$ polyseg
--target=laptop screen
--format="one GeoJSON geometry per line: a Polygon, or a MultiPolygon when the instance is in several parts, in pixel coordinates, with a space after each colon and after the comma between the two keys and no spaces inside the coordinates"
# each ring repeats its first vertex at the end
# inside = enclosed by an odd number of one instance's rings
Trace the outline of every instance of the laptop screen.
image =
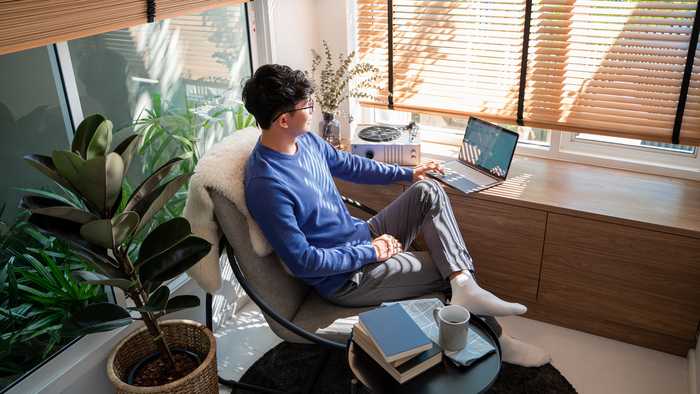
{"type": "Polygon", "coordinates": [[[469,165],[476,167],[501,179],[505,180],[516,148],[519,135],[516,133],[499,126],[489,123],[473,117],[470,117],[465,133],[462,146],[460,150],[459,159],[469,165]]]}

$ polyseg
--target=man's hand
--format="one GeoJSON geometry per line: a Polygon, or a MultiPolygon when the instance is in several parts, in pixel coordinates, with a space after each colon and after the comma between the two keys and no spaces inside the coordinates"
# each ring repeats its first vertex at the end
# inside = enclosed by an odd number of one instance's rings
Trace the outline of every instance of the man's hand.
{"type": "Polygon", "coordinates": [[[430,171],[434,171],[439,172],[444,175],[444,169],[440,164],[433,161],[428,162],[414,167],[413,171],[413,183],[420,180],[425,179],[426,173],[430,171]]]}
{"type": "Polygon", "coordinates": [[[396,238],[388,234],[384,234],[372,240],[372,246],[374,247],[377,257],[377,261],[380,262],[384,261],[388,259],[394,255],[402,252],[402,245],[396,238]]]}

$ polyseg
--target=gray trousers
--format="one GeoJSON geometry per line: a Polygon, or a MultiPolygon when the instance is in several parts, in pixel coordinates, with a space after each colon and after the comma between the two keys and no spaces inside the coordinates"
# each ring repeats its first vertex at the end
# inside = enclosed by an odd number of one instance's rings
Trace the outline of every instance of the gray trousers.
{"type": "Polygon", "coordinates": [[[450,290],[449,276],[456,271],[474,271],[472,259],[465,245],[453,213],[449,199],[442,187],[434,180],[422,180],[414,184],[380,212],[368,221],[371,232],[374,237],[384,234],[390,234],[400,241],[406,251],[421,231],[430,252],[403,252],[395,255],[385,261],[369,264],[354,273],[351,277],[341,288],[328,298],[331,302],[345,306],[371,306],[384,302],[416,297],[430,293],[450,290]]]}
{"type": "MultiPolygon", "coordinates": [[[[368,222],[373,237],[388,233],[398,239],[406,251],[421,231],[430,252],[403,252],[395,255],[385,261],[369,264],[354,273],[344,285],[327,299],[336,304],[349,307],[374,306],[384,302],[419,297],[430,293],[450,291],[449,277],[453,272],[468,270],[474,274],[473,262],[459,230],[449,199],[443,188],[435,180],[422,180],[414,184],[368,222]]],[[[482,317],[500,338],[502,330],[494,317],[482,317]]]]}

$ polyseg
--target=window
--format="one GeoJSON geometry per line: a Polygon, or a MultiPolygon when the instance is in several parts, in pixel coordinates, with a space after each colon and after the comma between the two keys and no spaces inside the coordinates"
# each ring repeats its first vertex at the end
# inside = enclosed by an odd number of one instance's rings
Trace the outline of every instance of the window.
{"type": "Polygon", "coordinates": [[[56,83],[54,71],[55,58],[53,48],[41,47],[0,57],[0,130],[2,130],[0,192],[0,364],[0,392],[74,339],[61,334],[62,323],[69,317],[69,312],[86,302],[104,301],[106,297],[104,289],[79,283],[74,279],[63,275],[63,270],[86,269],[85,265],[63,242],[39,233],[29,225],[27,212],[18,207],[21,196],[29,193],[36,194],[67,196],[59,188],[24,162],[23,156],[36,153],[49,154],[54,148],[67,146],[72,133],[60,85],[56,83]],[[60,279],[75,285],[75,291],[55,285],[60,279]],[[41,270],[36,267],[53,267],[61,271],[41,270]]]}
{"type": "Polygon", "coordinates": [[[599,142],[609,144],[617,145],[623,147],[635,147],[650,150],[655,150],[660,152],[664,152],[684,154],[688,154],[692,155],[696,153],[697,148],[693,146],[664,143],[634,139],[604,136],[592,134],[580,133],[575,133],[573,137],[576,141],[586,142],[591,141],[599,142]]]}
{"type": "Polygon", "coordinates": [[[146,24],[68,42],[83,114],[103,113],[117,125],[128,125],[143,115],[145,110],[153,107],[155,99],[164,107],[183,108],[189,106],[195,111],[201,112],[214,105],[234,105],[240,100],[242,81],[250,75],[250,66],[244,10],[241,6],[214,9],[200,14],[185,16],[150,24],[146,24]]]}
{"type": "MultiPolygon", "coordinates": [[[[460,145],[469,118],[461,117],[433,115],[415,112],[392,111],[375,108],[366,108],[362,111],[361,118],[362,123],[383,123],[397,125],[404,125],[412,121],[420,125],[423,131],[422,136],[423,141],[454,145],[460,145]]],[[[537,146],[550,146],[551,131],[543,129],[517,126],[503,123],[498,123],[503,127],[516,132],[520,134],[519,143],[537,146]]]]}
{"type": "MultiPolygon", "coordinates": [[[[700,153],[696,146],[680,145],[594,134],[575,133],[499,123],[503,127],[519,133],[520,137],[516,154],[561,160],[682,178],[700,180],[700,153]]],[[[421,142],[429,143],[423,146],[424,152],[447,158],[456,155],[464,133],[468,118],[450,117],[363,107],[360,114],[360,124],[380,123],[394,125],[405,125],[412,121],[419,125],[421,142]]]]}
{"type": "MultiPolygon", "coordinates": [[[[187,162],[171,175],[192,171],[198,160],[210,146],[232,132],[252,123],[252,117],[246,113],[240,100],[243,82],[250,76],[251,68],[246,28],[244,5],[214,9],[198,14],[185,16],[150,24],[137,26],[68,42],[69,54],[74,70],[80,105],[84,114],[103,113],[114,122],[116,128],[126,128],[129,134],[133,131],[146,134],[141,152],[129,175],[129,183],[134,186],[174,156],[189,155],[187,162]]],[[[181,215],[186,197],[184,187],[158,215],[151,226],[181,215]]]]}
{"type": "MultiPolygon", "coordinates": [[[[245,6],[232,6],[65,42],[0,56],[0,115],[2,175],[0,179],[0,369],[0,393],[7,389],[75,340],[61,335],[61,319],[67,317],[76,299],[44,296],[43,303],[29,296],[50,291],[32,280],[33,264],[46,265],[54,263],[61,269],[84,269],[85,265],[58,241],[41,235],[26,222],[27,214],[17,207],[20,196],[27,193],[17,188],[33,188],[38,193],[65,193],[21,160],[28,153],[50,154],[53,149],[64,149],[72,138],[75,125],[86,115],[98,112],[111,119],[115,126],[115,144],[133,131],[150,134],[141,151],[143,160],[134,160],[127,182],[135,185],[158,166],[175,156],[190,153],[187,163],[178,171],[190,171],[207,147],[237,129],[251,124],[253,120],[240,105],[241,84],[251,73],[251,59],[247,36],[245,6]]],[[[186,193],[184,189],[158,214],[157,223],[182,214],[186,193]]],[[[115,294],[93,285],[92,290],[84,292],[80,302],[104,301],[115,294]]]]}
{"type": "Polygon", "coordinates": [[[374,99],[363,104],[405,111],[464,117],[475,115],[488,120],[545,129],[570,131],[652,141],[671,142],[677,137],[681,143],[694,145],[700,143],[700,106],[700,64],[685,72],[689,60],[697,57],[690,44],[692,29],[698,6],[696,1],[623,1],[611,0],[576,2],[553,0],[452,1],[430,2],[399,0],[390,3],[382,0],[357,0],[357,49],[362,59],[380,67],[385,84],[374,99]],[[675,122],[681,96],[688,98],[685,111],[680,113],[683,124],[675,122]],[[681,85],[689,80],[689,92],[681,94],[681,85]]]}

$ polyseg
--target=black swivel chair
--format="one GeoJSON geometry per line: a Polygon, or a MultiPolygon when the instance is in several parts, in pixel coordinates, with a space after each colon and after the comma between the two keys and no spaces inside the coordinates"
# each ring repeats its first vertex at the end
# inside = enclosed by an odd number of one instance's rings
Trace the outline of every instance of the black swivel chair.
{"type": "MultiPolygon", "coordinates": [[[[209,191],[214,204],[216,219],[224,235],[221,250],[226,250],[229,263],[237,280],[248,296],[261,310],[268,324],[275,334],[284,340],[296,343],[315,343],[327,349],[347,350],[352,324],[331,325],[337,319],[355,316],[359,313],[373,308],[350,308],[331,304],[323,299],[307,285],[288,274],[275,254],[261,257],[254,253],[250,240],[246,219],[232,202],[218,192],[209,191]]],[[[261,392],[279,393],[279,391],[220,378],[220,383],[229,387],[261,392]]],[[[306,393],[312,388],[328,355],[327,350],[316,365],[315,370],[307,384],[306,393]]],[[[212,330],[212,294],[206,294],[206,325],[212,330]]],[[[356,201],[343,197],[345,203],[360,209],[373,216],[377,212],[356,201]]],[[[426,294],[423,298],[433,298],[445,299],[444,294],[426,294]]]]}

